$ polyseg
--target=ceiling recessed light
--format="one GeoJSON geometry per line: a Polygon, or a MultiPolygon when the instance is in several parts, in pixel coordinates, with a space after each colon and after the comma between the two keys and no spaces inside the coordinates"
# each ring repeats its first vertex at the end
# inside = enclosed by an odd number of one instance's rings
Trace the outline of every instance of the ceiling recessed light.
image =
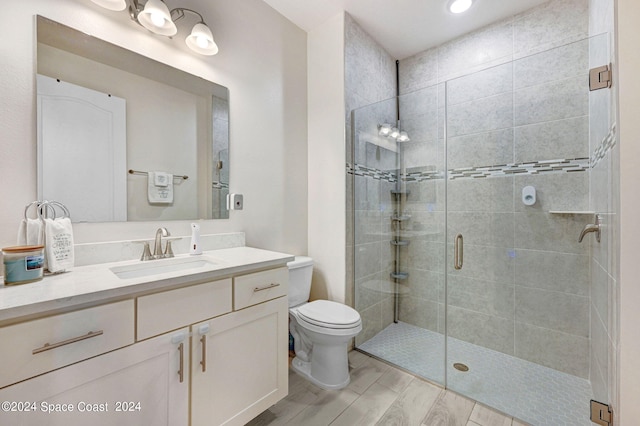
{"type": "Polygon", "coordinates": [[[450,12],[457,14],[462,13],[468,10],[471,6],[473,2],[473,0],[454,0],[450,2],[449,7],[450,12]]]}

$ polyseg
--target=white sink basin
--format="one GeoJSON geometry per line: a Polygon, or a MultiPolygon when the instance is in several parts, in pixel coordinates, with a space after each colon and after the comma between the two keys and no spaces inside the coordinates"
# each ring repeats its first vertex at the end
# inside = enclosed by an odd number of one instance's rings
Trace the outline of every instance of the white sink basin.
{"type": "Polygon", "coordinates": [[[190,273],[202,272],[210,269],[217,264],[208,258],[198,257],[187,257],[183,258],[159,259],[158,260],[146,261],[135,264],[113,267],[109,270],[121,279],[125,279],[145,277],[182,271],[190,273]]]}

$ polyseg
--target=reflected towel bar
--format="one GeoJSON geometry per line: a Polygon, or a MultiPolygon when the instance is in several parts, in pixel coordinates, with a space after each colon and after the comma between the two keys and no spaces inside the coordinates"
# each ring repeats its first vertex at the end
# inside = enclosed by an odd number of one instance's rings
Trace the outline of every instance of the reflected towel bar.
{"type": "MultiPolygon", "coordinates": [[[[139,171],[131,169],[129,169],[128,172],[130,174],[135,174],[148,175],[149,172],[143,171],[139,171]]],[[[187,175],[178,175],[174,174],[173,177],[176,178],[186,180],[189,178],[187,175]]]]}

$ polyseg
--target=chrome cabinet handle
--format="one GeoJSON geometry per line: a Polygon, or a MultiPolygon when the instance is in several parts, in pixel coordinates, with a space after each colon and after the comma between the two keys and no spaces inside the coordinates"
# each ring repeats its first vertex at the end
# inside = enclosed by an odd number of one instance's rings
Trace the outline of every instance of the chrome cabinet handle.
{"type": "Polygon", "coordinates": [[[201,339],[200,340],[202,347],[202,359],[200,363],[202,366],[202,373],[206,372],[206,335],[202,335],[201,339]]]}
{"type": "Polygon", "coordinates": [[[454,241],[454,269],[458,270],[462,269],[463,265],[463,238],[462,234],[456,234],[454,241]]]}
{"type": "Polygon", "coordinates": [[[179,347],[178,345],[178,350],[180,354],[180,367],[178,371],[179,379],[180,383],[183,383],[184,379],[184,343],[180,343],[179,347]]]}
{"type": "Polygon", "coordinates": [[[252,291],[257,292],[267,290],[272,288],[280,286],[280,283],[272,283],[268,285],[263,287],[257,287],[252,291]]]}
{"type": "Polygon", "coordinates": [[[72,338],[53,344],[45,343],[44,346],[33,350],[32,353],[33,355],[50,350],[63,346],[74,343],[91,338],[99,336],[103,334],[103,330],[99,330],[94,332],[92,331],[85,335],[80,336],[72,338]]]}

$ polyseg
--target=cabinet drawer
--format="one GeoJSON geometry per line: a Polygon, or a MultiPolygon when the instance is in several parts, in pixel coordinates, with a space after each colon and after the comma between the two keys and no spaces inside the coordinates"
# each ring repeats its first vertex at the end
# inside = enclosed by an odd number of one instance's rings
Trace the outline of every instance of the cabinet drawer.
{"type": "Polygon", "coordinates": [[[0,341],[5,343],[2,348],[2,356],[3,364],[0,370],[0,387],[74,363],[133,343],[134,339],[134,308],[133,299],[53,316],[0,328],[0,341]]]}
{"type": "Polygon", "coordinates": [[[232,308],[232,286],[231,279],[227,279],[181,288],[140,297],[137,300],[137,340],[142,340],[172,330],[230,312],[232,308]]]}
{"type": "Polygon", "coordinates": [[[288,268],[277,269],[259,272],[237,277],[234,278],[234,310],[237,310],[283,296],[287,295],[288,287],[288,268]]]}

